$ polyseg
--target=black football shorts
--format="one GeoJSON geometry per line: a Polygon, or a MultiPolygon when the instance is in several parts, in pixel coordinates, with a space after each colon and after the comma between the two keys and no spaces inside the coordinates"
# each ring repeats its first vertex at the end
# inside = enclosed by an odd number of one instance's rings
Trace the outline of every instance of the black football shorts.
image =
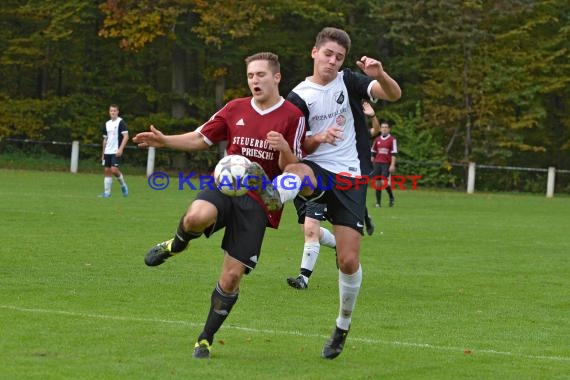
{"type": "Polygon", "coordinates": [[[215,224],[208,228],[204,232],[205,236],[209,237],[218,230],[225,228],[221,246],[229,255],[243,264],[246,268],[246,274],[255,268],[261,253],[261,248],[268,220],[264,210],[255,200],[247,195],[232,197],[226,195],[215,189],[205,189],[198,193],[196,199],[204,200],[212,204],[217,208],[218,214],[215,224]]]}

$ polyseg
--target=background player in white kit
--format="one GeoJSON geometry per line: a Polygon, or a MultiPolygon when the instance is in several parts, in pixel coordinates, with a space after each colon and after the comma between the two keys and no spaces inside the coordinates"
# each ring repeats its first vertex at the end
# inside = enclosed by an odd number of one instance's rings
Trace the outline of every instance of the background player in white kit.
{"type": "Polygon", "coordinates": [[[126,122],[119,116],[119,107],[113,103],[109,108],[110,119],[103,125],[102,130],[103,141],[102,142],[102,153],[101,157],[104,167],[104,191],[99,197],[107,198],[111,196],[111,191],[113,180],[113,176],[117,179],[120,184],[123,196],[128,196],[128,189],[122,173],[119,169],[123,153],[129,138],[126,122]]]}

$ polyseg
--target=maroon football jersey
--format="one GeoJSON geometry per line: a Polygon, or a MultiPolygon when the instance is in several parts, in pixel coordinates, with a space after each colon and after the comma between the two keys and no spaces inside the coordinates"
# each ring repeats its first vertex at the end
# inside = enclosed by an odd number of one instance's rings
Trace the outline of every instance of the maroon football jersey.
{"type": "Polygon", "coordinates": [[[375,139],[371,150],[374,155],[373,163],[383,163],[390,164],[393,155],[397,153],[397,141],[392,135],[388,135],[384,137],[380,135],[375,139]]]}
{"type": "MultiPolygon", "coordinates": [[[[291,103],[283,99],[270,109],[262,110],[256,106],[252,97],[235,99],[229,102],[201,127],[200,132],[208,144],[214,144],[223,141],[227,141],[226,153],[241,155],[261,165],[268,177],[272,179],[283,172],[278,166],[279,152],[270,147],[266,139],[267,133],[273,131],[281,133],[296,156],[302,158],[302,145],[305,134],[305,120],[301,111],[291,103]]],[[[281,211],[269,213],[263,203],[255,192],[249,190],[248,194],[264,207],[270,221],[271,226],[276,228],[279,223],[281,211]]]]}

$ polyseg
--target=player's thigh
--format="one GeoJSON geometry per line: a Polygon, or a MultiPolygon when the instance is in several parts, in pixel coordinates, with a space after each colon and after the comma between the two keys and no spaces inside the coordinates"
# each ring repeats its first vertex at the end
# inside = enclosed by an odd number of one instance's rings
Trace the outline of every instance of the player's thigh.
{"type": "Polygon", "coordinates": [[[390,175],[389,168],[389,164],[381,164],[380,167],[380,175],[386,179],[387,180],[390,175]]]}
{"type": "Polygon", "coordinates": [[[304,161],[287,165],[284,171],[283,172],[296,174],[298,176],[303,180],[307,178],[313,180],[314,180],[314,173],[311,167],[304,161]]]}
{"type": "Polygon", "coordinates": [[[296,197],[295,197],[293,201],[297,214],[298,220],[298,224],[303,225],[305,221],[306,212],[306,208],[308,201],[298,196],[296,197]]]}
{"type": "Polygon", "coordinates": [[[114,166],[115,159],[115,155],[113,154],[104,154],[104,165],[106,168],[110,168],[114,166]]]}
{"type": "Polygon", "coordinates": [[[381,174],[381,164],[375,163],[373,165],[373,169],[371,173],[371,177],[380,176],[381,174]]]}
{"type": "Polygon", "coordinates": [[[354,229],[362,235],[364,226],[364,220],[366,212],[366,201],[367,187],[362,185],[357,188],[354,180],[352,186],[348,189],[342,190],[335,186],[333,189],[329,190],[329,195],[327,198],[327,213],[333,225],[340,225],[349,227],[354,229]]]}
{"type": "Polygon", "coordinates": [[[197,232],[202,231],[209,226],[215,224],[218,214],[218,209],[216,205],[208,200],[196,199],[190,205],[185,215],[184,220],[185,229],[197,232]]]}
{"type": "Polygon", "coordinates": [[[327,207],[325,203],[321,203],[310,201],[308,201],[306,205],[306,216],[319,221],[323,221],[326,220],[325,216],[327,207]]]}
{"type": "Polygon", "coordinates": [[[348,226],[337,225],[333,226],[336,241],[337,261],[339,267],[343,273],[350,274],[354,273],[358,270],[359,264],[359,256],[361,240],[362,235],[356,230],[348,226]]]}
{"type": "Polygon", "coordinates": [[[184,225],[186,229],[191,230],[193,226],[195,232],[203,231],[207,237],[226,226],[226,221],[232,213],[232,198],[215,189],[204,189],[197,194],[196,198],[189,207],[185,215],[184,225]]]}
{"type": "Polygon", "coordinates": [[[245,273],[249,273],[256,266],[261,254],[261,248],[268,220],[263,208],[254,200],[248,196],[232,197],[232,210],[231,214],[227,216],[225,222],[226,226],[222,243],[222,247],[230,256],[243,264],[246,268],[245,273]]]}

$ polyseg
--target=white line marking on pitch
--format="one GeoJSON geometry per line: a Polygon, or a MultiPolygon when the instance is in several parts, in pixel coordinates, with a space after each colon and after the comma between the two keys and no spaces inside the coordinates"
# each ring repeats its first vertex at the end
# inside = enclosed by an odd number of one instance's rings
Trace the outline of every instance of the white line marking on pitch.
{"type": "MultiPolygon", "coordinates": [[[[0,305],[0,308],[19,312],[53,314],[63,315],[76,317],[122,321],[129,321],[149,323],[180,324],[195,327],[201,327],[204,323],[199,323],[181,320],[172,320],[152,318],[127,317],[86,313],[59,310],[55,310],[32,308],[26,308],[8,305],[0,305]]],[[[464,352],[467,348],[452,347],[440,346],[424,343],[405,342],[380,340],[376,339],[362,338],[351,336],[350,341],[356,341],[373,345],[378,344],[407,347],[459,352],[464,352]]],[[[570,361],[570,357],[538,355],[533,355],[487,349],[472,348],[468,348],[473,354],[481,353],[495,355],[509,356],[529,359],[559,361],[570,361]]],[[[298,331],[291,331],[260,329],[244,327],[229,324],[221,326],[224,328],[255,333],[270,334],[292,335],[304,337],[316,337],[325,339],[329,337],[317,334],[309,334],[298,331]]]]}

